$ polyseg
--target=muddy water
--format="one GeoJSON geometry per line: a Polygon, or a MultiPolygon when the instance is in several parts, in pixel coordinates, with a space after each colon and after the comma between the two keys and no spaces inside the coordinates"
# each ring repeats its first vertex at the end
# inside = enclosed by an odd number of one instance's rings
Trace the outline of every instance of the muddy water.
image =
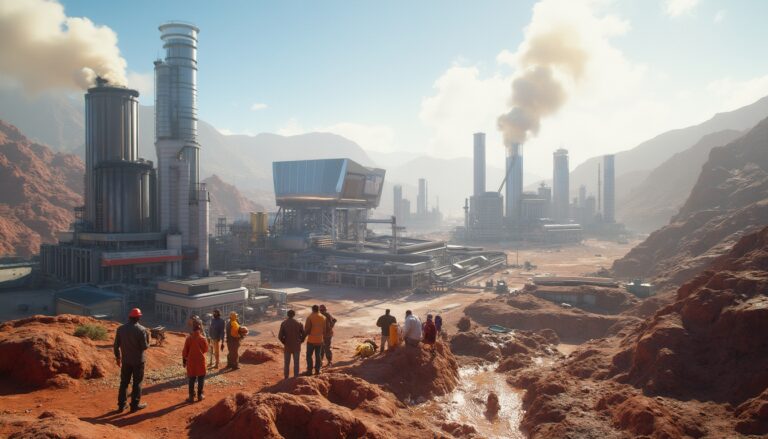
{"type": "Polygon", "coordinates": [[[497,363],[480,366],[468,366],[460,368],[460,384],[452,393],[425,403],[413,408],[417,413],[432,417],[443,418],[447,422],[456,422],[473,426],[476,430],[479,437],[490,438],[523,438],[526,436],[518,429],[523,414],[521,398],[523,393],[512,388],[506,383],[504,374],[494,373],[497,363]],[[487,396],[492,391],[498,395],[501,409],[495,418],[489,419],[486,415],[486,404],[487,396]]]}

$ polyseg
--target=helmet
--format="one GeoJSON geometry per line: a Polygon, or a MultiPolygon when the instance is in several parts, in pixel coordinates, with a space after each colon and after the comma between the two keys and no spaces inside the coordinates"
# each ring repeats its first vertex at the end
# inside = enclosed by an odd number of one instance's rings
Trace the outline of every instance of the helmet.
{"type": "Polygon", "coordinates": [[[142,317],[142,313],[140,309],[138,308],[134,308],[130,311],[129,316],[129,317],[134,318],[138,318],[142,317]]]}

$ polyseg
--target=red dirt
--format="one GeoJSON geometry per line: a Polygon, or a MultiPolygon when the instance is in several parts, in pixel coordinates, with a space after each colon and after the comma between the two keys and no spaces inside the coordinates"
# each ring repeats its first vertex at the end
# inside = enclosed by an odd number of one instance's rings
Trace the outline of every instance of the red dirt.
{"type": "Polygon", "coordinates": [[[715,260],[707,270],[680,288],[675,303],[663,308],[640,325],[625,326],[615,337],[587,343],[563,362],[537,376],[530,374],[519,375],[514,383],[527,388],[524,403],[527,410],[522,424],[532,437],[577,436],[587,433],[592,437],[650,436],[655,437],[740,437],[744,435],[768,435],[768,278],[768,227],[759,232],[743,237],[729,253],[715,260]]]}
{"type": "Polygon", "coordinates": [[[4,432],[7,426],[12,426],[15,432],[6,437],[10,439],[83,439],[110,438],[137,439],[141,437],[135,434],[110,425],[97,425],[82,421],[72,414],[59,411],[47,411],[37,417],[6,415],[0,416],[0,433],[4,432]]]}
{"type": "Polygon", "coordinates": [[[399,401],[391,394],[363,380],[343,374],[332,373],[320,376],[291,379],[252,395],[240,393],[224,399],[194,419],[191,429],[191,437],[207,437],[212,434],[234,438],[244,437],[263,438],[319,438],[342,437],[370,438],[407,437],[419,438],[432,436],[437,433],[434,429],[410,416],[399,401]]]}

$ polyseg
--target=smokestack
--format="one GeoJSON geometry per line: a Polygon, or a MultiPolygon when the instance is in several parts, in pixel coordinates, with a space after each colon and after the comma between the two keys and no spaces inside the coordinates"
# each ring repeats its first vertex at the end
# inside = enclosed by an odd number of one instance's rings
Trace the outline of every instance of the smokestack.
{"type": "Polygon", "coordinates": [[[612,223],[615,222],[615,155],[604,155],[604,162],[603,170],[604,174],[604,205],[603,220],[608,223],[612,223]]]}
{"type": "Polygon", "coordinates": [[[562,148],[555,151],[553,155],[553,215],[555,220],[562,222],[567,222],[569,215],[569,174],[568,151],[562,148]]]}
{"type": "Polygon", "coordinates": [[[479,132],[474,134],[474,195],[477,196],[483,194],[486,190],[486,158],[485,133],[479,132]]]}
{"type": "Polygon", "coordinates": [[[394,202],[393,209],[393,213],[397,220],[401,222],[403,221],[402,210],[402,202],[403,198],[402,193],[402,185],[395,185],[393,189],[394,202]]]}
{"type": "Polygon", "coordinates": [[[520,220],[523,182],[523,165],[522,144],[515,143],[507,148],[506,167],[506,173],[507,177],[506,186],[506,216],[508,221],[513,222],[520,220]]]}

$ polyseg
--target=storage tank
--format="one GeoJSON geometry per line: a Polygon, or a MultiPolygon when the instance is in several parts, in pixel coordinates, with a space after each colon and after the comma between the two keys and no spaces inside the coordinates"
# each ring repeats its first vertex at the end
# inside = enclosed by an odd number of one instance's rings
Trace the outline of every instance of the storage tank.
{"type": "Polygon", "coordinates": [[[251,226],[252,232],[252,241],[256,241],[260,237],[265,237],[268,233],[268,214],[265,212],[251,212],[250,217],[251,226]]]}

